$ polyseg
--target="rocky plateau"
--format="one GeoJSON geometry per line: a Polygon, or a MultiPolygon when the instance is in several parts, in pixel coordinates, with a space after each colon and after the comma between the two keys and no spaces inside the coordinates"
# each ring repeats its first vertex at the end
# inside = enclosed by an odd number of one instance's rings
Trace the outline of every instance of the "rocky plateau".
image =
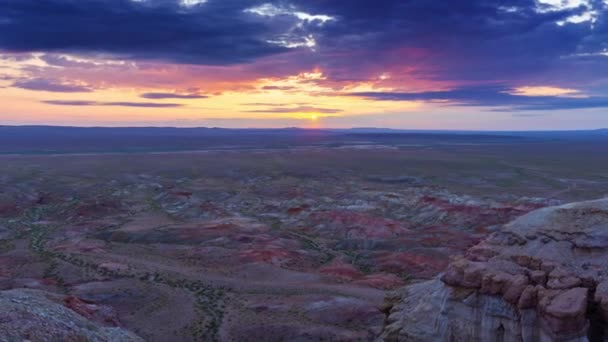
{"type": "Polygon", "coordinates": [[[515,341],[603,339],[605,318],[606,206],[604,201],[545,208],[608,195],[608,160],[599,153],[592,159],[579,151],[535,142],[521,146],[469,144],[465,145],[436,144],[367,149],[332,148],[264,149],[162,153],[55,155],[0,155],[0,341],[223,341],[360,341],[395,340],[515,341]]]}
{"type": "Polygon", "coordinates": [[[432,280],[413,284],[405,288],[390,311],[382,339],[388,341],[599,341],[608,341],[608,198],[594,201],[581,202],[536,210],[513,221],[491,235],[449,264],[444,273],[432,280]]]}

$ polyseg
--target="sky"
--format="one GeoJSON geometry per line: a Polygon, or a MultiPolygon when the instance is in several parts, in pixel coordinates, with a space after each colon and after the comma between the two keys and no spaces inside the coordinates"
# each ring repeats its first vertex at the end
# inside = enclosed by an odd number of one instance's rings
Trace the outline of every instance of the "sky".
{"type": "Polygon", "coordinates": [[[608,0],[280,0],[0,0],[0,125],[24,125],[228,127],[291,127],[324,128],[375,127],[416,129],[525,130],[588,129],[608,127],[608,0]]]}

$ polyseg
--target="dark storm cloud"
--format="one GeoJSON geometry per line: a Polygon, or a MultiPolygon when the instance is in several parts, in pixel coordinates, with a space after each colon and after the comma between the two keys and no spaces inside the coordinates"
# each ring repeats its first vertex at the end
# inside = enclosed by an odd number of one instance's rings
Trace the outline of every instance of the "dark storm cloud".
{"type": "Polygon", "coordinates": [[[22,80],[14,82],[12,86],[18,88],[36,91],[59,92],[71,93],[74,92],[90,92],[93,90],[85,86],[74,85],[59,83],[49,80],[43,79],[32,79],[28,80],[22,80]]]}
{"type": "Polygon", "coordinates": [[[477,86],[473,87],[464,87],[443,91],[415,92],[362,92],[349,94],[349,95],[384,101],[448,101],[450,105],[493,107],[497,107],[496,111],[505,111],[518,110],[522,111],[545,110],[581,109],[590,108],[608,108],[608,97],[568,97],[546,96],[531,96],[513,95],[514,90],[508,87],[502,86],[477,86]]]}
{"type": "MultiPolygon", "coordinates": [[[[549,82],[554,85],[585,84],[605,80],[608,67],[608,57],[598,54],[608,48],[608,7],[603,0],[591,0],[579,7],[555,10],[542,5],[536,0],[379,0],[210,0],[191,7],[181,6],[177,0],[0,0],[0,49],[15,52],[64,52],[143,59],[158,59],[181,63],[222,65],[255,61],[261,57],[278,54],[290,50],[268,42],[291,37],[314,37],[316,44],[314,49],[301,48],[297,54],[285,54],[274,63],[258,66],[260,72],[290,74],[319,66],[328,80],[367,80],[387,70],[407,74],[415,79],[446,81],[460,85],[472,80],[478,83],[502,82],[512,85],[549,82]],[[267,3],[277,8],[331,16],[336,19],[321,25],[319,21],[298,20],[294,15],[258,15],[244,10],[267,3]],[[595,22],[568,23],[568,17],[594,12],[595,22]]],[[[49,64],[67,67],[82,62],[51,56],[46,58],[49,64]]]]}
{"type": "MultiPolygon", "coordinates": [[[[598,16],[596,24],[592,26],[589,21],[577,24],[569,23],[560,26],[556,24],[590,9],[584,6],[567,9],[541,12],[535,0],[456,0],[446,1],[412,0],[408,1],[394,0],[378,1],[354,0],[350,1],[300,0],[298,4],[312,12],[319,11],[341,18],[332,25],[318,29],[327,31],[318,38],[319,46],[342,52],[349,51],[355,54],[348,58],[348,54],[335,54],[341,58],[321,60],[320,66],[334,72],[334,77],[348,77],[358,73],[365,73],[367,69],[376,70],[392,63],[410,65],[418,69],[425,69],[425,77],[442,80],[502,80],[519,81],[547,70],[564,75],[566,67],[574,65],[575,60],[564,60],[565,57],[584,52],[601,52],[600,41],[606,42],[605,29],[600,28],[606,25],[606,6],[600,1],[591,1],[598,16]],[[423,56],[410,50],[424,51],[423,56]]],[[[594,60],[594,66],[606,68],[606,60],[594,60]]]]}
{"type": "Polygon", "coordinates": [[[0,49],[16,52],[36,51],[82,53],[109,53],[128,58],[155,59],[169,60],[180,63],[205,64],[229,64],[249,61],[258,57],[281,52],[286,49],[264,42],[270,28],[262,23],[249,20],[242,10],[256,1],[214,0],[191,7],[180,6],[179,1],[159,0],[134,1],[125,0],[0,0],[0,49]]]}
{"type": "Polygon", "coordinates": [[[210,96],[199,94],[182,94],[168,93],[156,92],[153,92],[149,93],[145,93],[140,95],[140,97],[148,99],[202,99],[207,98],[210,96]]]}
{"type": "Polygon", "coordinates": [[[70,106],[113,106],[128,107],[151,108],[171,108],[182,107],[182,104],[170,103],[162,103],[140,102],[101,102],[97,101],[75,100],[49,100],[47,101],[41,101],[44,103],[53,105],[70,106]]]}

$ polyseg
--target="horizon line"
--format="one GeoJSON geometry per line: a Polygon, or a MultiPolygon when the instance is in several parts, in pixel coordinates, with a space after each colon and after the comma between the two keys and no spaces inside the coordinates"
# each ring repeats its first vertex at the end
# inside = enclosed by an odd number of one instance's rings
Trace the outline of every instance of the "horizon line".
{"type": "Polygon", "coordinates": [[[508,130],[472,129],[421,129],[399,128],[375,127],[352,127],[348,128],[332,127],[300,127],[296,126],[276,127],[248,127],[234,128],[214,126],[196,126],[190,127],[168,126],[110,126],[94,125],[90,126],[68,125],[47,125],[43,124],[15,125],[0,124],[0,128],[63,128],[96,129],[176,129],[180,130],[197,129],[210,129],[233,130],[285,130],[322,131],[376,130],[396,131],[407,132],[502,132],[575,132],[608,131],[608,127],[581,129],[540,129],[526,130],[522,129],[508,130]]]}

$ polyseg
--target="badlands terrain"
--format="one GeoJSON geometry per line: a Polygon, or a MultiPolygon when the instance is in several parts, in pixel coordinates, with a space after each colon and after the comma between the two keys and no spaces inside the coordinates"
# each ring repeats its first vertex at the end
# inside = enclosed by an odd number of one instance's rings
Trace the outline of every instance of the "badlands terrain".
{"type": "MultiPolygon", "coordinates": [[[[79,144],[79,139],[24,144],[16,138],[4,144],[0,163],[0,341],[326,341],[429,340],[456,338],[460,340],[521,340],[523,329],[535,338],[581,338],[604,339],[596,327],[587,335],[587,302],[592,300],[600,274],[586,288],[574,267],[594,268],[593,257],[550,277],[551,268],[541,268],[542,262],[518,259],[517,267],[491,259],[497,256],[534,255],[537,246],[544,254],[532,260],[573,258],[570,243],[551,242],[552,253],[527,241],[557,234],[544,232],[544,222],[562,222],[572,217],[544,219],[531,234],[519,231],[530,223],[518,223],[522,216],[542,208],[608,196],[608,156],[605,138],[549,137],[383,134],[365,132],[360,135],[302,134],[296,138],[276,137],[273,144],[253,144],[239,135],[239,144],[226,145],[226,135],[203,147],[195,139],[183,138],[183,144],[162,149],[142,138],[113,153],[118,147],[101,142],[79,144]],[[403,327],[413,326],[410,310],[421,318],[440,319],[433,307],[419,308],[412,291],[422,291],[432,305],[456,289],[464,293],[454,303],[478,290],[485,296],[506,297],[504,284],[482,286],[483,275],[493,270],[506,274],[514,268],[522,289],[500,305],[517,307],[523,294],[544,299],[535,286],[563,291],[547,293],[544,304],[532,299],[520,306],[526,309],[540,307],[545,314],[553,299],[572,288],[580,310],[569,316],[579,320],[569,325],[554,318],[547,333],[521,328],[518,314],[510,311],[509,325],[496,317],[491,323],[498,334],[459,333],[448,313],[441,317],[448,328],[438,332],[421,327],[429,336],[403,327]],[[534,283],[525,269],[537,271],[534,283]],[[545,277],[558,279],[549,286],[545,277]],[[465,272],[475,275],[465,281],[465,272]]],[[[580,227],[606,228],[606,208],[600,206],[589,221],[576,215],[580,227]]],[[[457,302],[455,312],[480,312],[457,302]]],[[[599,245],[587,248],[604,248],[606,233],[599,233],[599,245]]],[[[593,328],[603,322],[600,314],[593,316],[593,328]]],[[[561,232],[558,240],[571,233],[561,232]]]]}

